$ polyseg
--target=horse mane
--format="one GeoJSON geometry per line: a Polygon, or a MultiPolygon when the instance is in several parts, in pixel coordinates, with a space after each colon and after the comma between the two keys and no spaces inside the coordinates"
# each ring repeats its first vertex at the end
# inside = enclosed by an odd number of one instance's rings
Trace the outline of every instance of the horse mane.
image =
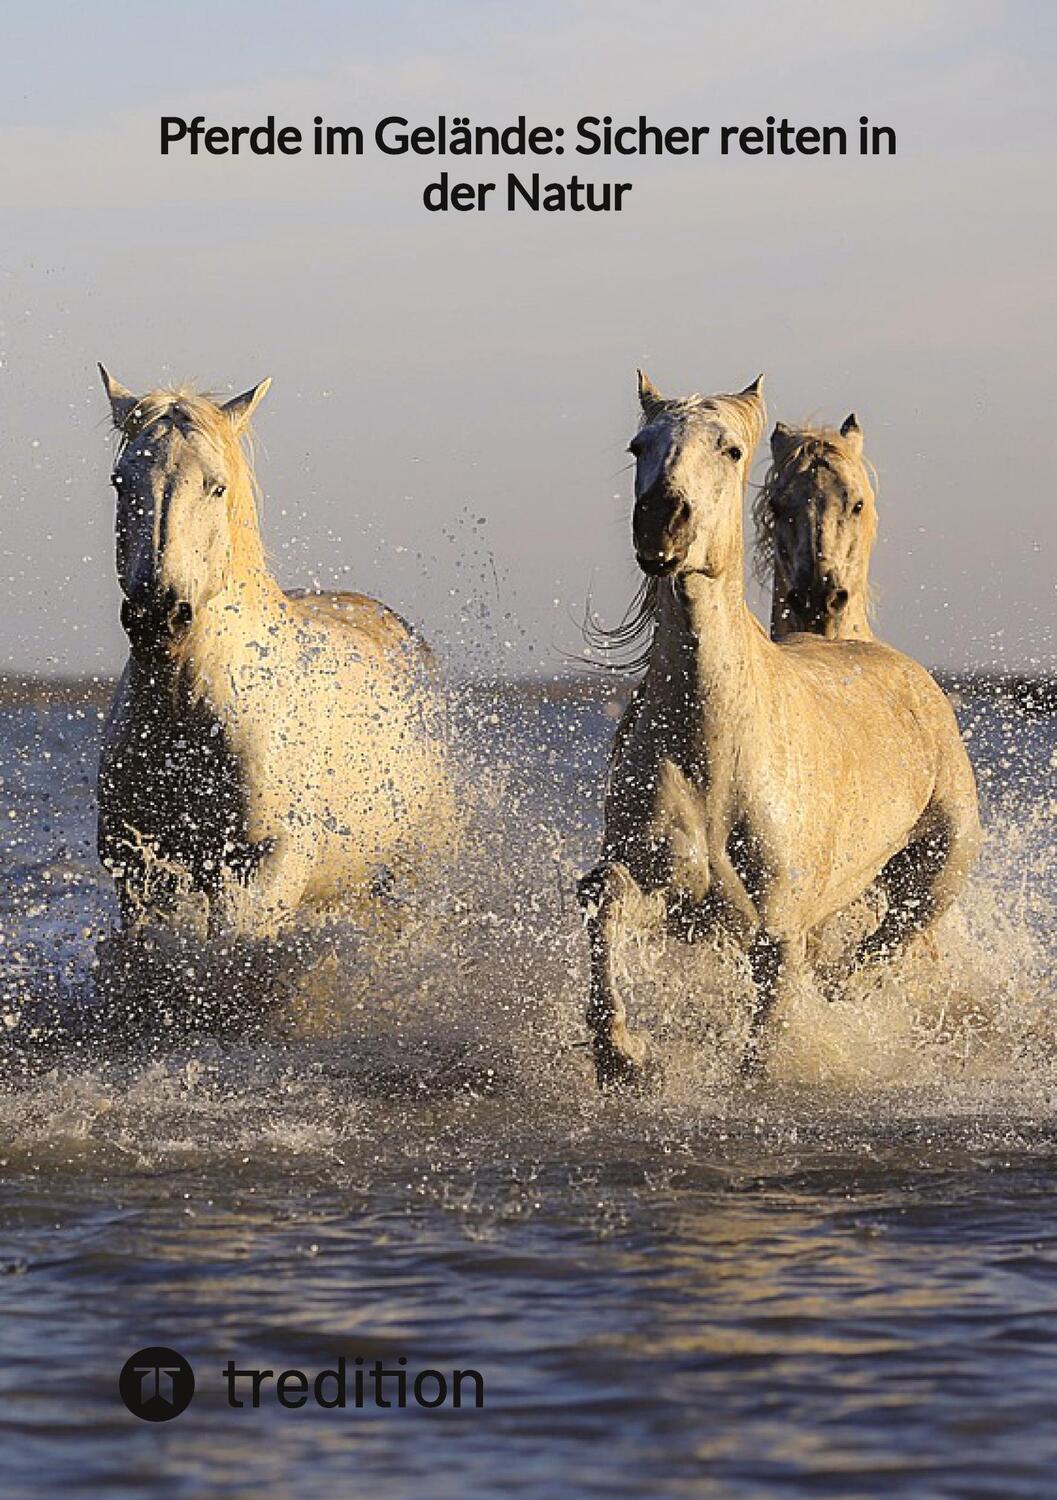
{"type": "MultiPolygon", "coordinates": [[[[633,651],[634,655],[610,662],[588,662],[608,670],[633,673],[645,670],[649,663],[659,609],[661,578],[644,577],[618,624],[610,628],[603,626],[588,607],[581,630],[589,649],[614,654],[633,651]]],[[[738,394],[720,394],[707,397],[695,393],[684,397],[664,399],[640,415],[640,429],[660,415],[690,416],[713,413],[722,416],[743,441],[749,458],[760,441],[767,420],[762,400],[738,394]]]]}
{"type": "Polygon", "coordinates": [[[878,485],[875,467],[865,458],[852,452],[846,439],[836,428],[806,425],[798,429],[780,463],[772,459],[752,505],[751,514],[754,531],[752,554],[752,569],[755,580],[761,587],[768,588],[773,581],[775,563],[774,534],[775,519],[773,501],[790,471],[798,471],[806,458],[836,456],[861,469],[867,488],[874,494],[878,485]]]}
{"type": "Polygon", "coordinates": [[[221,397],[211,392],[196,390],[191,384],[155,389],[141,397],[118,428],[118,456],[144,431],[163,422],[178,423],[182,428],[199,434],[218,447],[228,461],[229,473],[234,477],[227,495],[233,564],[238,569],[266,565],[259,523],[259,487],[254,468],[252,435],[247,424],[239,433],[220,405],[221,397]]]}
{"type": "Polygon", "coordinates": [[[601,662],[588,658],[587,665],[609,671],[632,673],[644,670],[649,662],[659,608],[659,577],[644,577],[618,624],[613,627],[605,627],[592,612],[589,602],[581,631],[589,649],[606,654],[634,652],[630,657],[601,662]]]}
{"type": "Polygon", "coordinates": [[[742,394],[718,394],[707,396],[695,393],[684,397],[663,399],[641,416],[640,429],[660,415],[690,416],[714,413],[722,417],[734,430],[743,441],[750,457],[762,437],[766,421],[766,411],[761,397],[742,394]]]}

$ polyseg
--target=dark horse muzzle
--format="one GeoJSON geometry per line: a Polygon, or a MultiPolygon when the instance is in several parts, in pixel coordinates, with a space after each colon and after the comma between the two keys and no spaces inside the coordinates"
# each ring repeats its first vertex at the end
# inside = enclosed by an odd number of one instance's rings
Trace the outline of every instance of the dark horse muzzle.
{"type": "Polygon", "coordinates": [[[664,484],[658,484],[637,499],[633,515],[633,544],[638,565],[648,576],[663,577],[676,571],[685,558],[691,539],[691,511],[688,503],[664,484]]]}
{"type": "Polygon", "coordinates": [[[837,629],[850,598],[847,589],[840,587],[832,574],[827,574],[820,579],[812,580],[806,587],[790,589],[785,601],[792,620],[799,630],[816,633],[826,633],[827,629],[837,629]]]}
{"type": "Polygon", "coordinates": [[[151,660],[165,655],[187,635],[193,618],[192,606],[187,601],[179,600],[172,589],[160,594],[152,594],[136,599],[124,598],[121,607],[121,622],[128,638],[133,656],[141,660],[151,660]]]}

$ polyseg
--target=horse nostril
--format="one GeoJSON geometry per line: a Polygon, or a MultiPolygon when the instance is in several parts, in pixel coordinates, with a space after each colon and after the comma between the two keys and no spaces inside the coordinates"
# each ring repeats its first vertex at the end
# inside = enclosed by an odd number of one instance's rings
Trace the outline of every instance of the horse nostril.
{"type": "Polygon", "coordinates": [[[845,608],[848,602],[848,591],[842,588],[831,590],[827,596],[827,609],[832,614],[838,614],[845,608]]]}
{"type": "Polygon", "coordinates": [[[193,610],[190,603],[182,600],[177,604],[175,612],[176,620],[180,625],[185,626],[190,624],[193,616],[193,610]]]}

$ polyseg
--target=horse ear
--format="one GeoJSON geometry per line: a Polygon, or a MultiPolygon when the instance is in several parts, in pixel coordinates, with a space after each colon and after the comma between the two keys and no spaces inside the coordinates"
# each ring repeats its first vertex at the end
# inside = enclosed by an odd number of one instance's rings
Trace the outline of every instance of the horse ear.
{"type": "Polygon", "coordinates": [[[664,399],[660,392],[643,370],[639,369],[637,375],[639,401],[643,414],[648,420],[657,414],[664,404],[664,399]]]}
{"type": "Polygon", "coordinates": [[[857,455],[861,455],[863,448],[863,433],[856,416],[853,411],[846,418],[840,428],[840,435],[846,439],[849,446],[857,455]]]}
{"type": "Polygon", "coordinates": [[[795,445],[797,433],[795,429],[778,420],[771,435],[770,443],[773,461],[780,466],[789,455],[795,445]]]}
{"type": "Polygon", "coordinates": [[[254,387],[225,403],[221,409],[228,417],[237,433],[244,429],[256,408],[266,394],[271,384],[271,378],[267,377],[254,387]]]}
{"type": "Polygon", "coordinates": [[[115,428],[121,429],[138,403],[138,398],[112,377],[103,364],[99,362],[98,369],[111,406],[112,418],[115,428]]]}
{"type": "Polygon", "coordinates": [[[748,439],[750,448],[754,450],[762,436],[766,418],[766,410],[762,394],[764,377],[761,373],[756,379],[733,397],[727,399],[732,401],[741,414],[746,426],[745,435],[748,439]]]}

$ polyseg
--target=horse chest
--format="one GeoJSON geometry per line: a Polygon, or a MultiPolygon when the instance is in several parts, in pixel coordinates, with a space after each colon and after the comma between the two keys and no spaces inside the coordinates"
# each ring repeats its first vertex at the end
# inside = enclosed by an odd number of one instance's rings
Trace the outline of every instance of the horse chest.
{"type": "Polygon", "coordinates": [[[716,760],[708,743],[665,715],[642,714],[631,728],[612,774],[607,809],[607,828],[635,875],[647,888],[675,884],[691,890],[708,887],[710,838],[717,838],[715,808],[716,760]]]}
{"type": "Polygon", "coordinates": [[[167,713],[156,700],[148,710],[128,714],[114,745],[105,757],[101,777],[101,811],[113,837],[150,848],[160,857],[185,869],[198,889],[211,890],[220,883],[225,869],[239,869],[252,855],[248,837],[244,767],[222,723],[202,705],[191,706],[182,713],[167,713]]]}
{"type": "Polygon", "coordinates": [[[634,791],[647,815],[665,805],[672,797],[689,799],[703,808],[710,798],[722,760],[708,738],[676,715],[663,711],[652,713],[642,713],[633,726],[624,745],[614,776],[634,791]]]}

